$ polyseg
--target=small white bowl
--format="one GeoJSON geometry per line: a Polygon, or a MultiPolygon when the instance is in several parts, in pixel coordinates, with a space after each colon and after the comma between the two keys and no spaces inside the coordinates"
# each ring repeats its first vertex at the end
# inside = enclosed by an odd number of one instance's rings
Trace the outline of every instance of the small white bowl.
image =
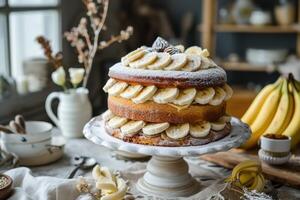
{"type": "Polygon", "coordinates": [[[246,61],[258,67],[264,65],[271,65],[275,63],[279,63],[285,61],[286,57],[287,57],[288,51],[287,49],[258,49],[250,48],[246,50],[246,61]]]}
{"type": "Polygon", "coordinates": [[[290,152],[291,144],[291,138],[289,137],[286,139],[273,139],[268,137],[262,136],[260,139],[261,149],[263,149],[265,151],[275,153],[286,153],[290,152]]]}
{"type": "Polygon", "coordinates": [[[287,163],[291,156],[290,150],[291,146],[291,138],[289,137],[285,138],[287,139],[280,138],[282,139],[276,139],[263,136],[260,139],[260,144],[261,148],[258,153],[260,159],[269,164],[273,165],[277,165],[287,163]]]}
{"type": "Polygon", "coordinates": [[[47,152],[47,148],[51,145],[51,139],[53,126],[49,123],[40,121],[27,121],[26,124],[26,128],[27,134],[9,134],[0,132],[1,136],[1,141],[0,145],[3,150],[16,155],[21,159],[24,159],[44,154],[47,152]]]}

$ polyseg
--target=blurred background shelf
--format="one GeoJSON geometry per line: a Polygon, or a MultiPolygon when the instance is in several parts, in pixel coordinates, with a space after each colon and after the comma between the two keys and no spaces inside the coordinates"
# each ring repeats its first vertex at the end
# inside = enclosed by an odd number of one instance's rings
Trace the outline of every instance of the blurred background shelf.
{"type": "Polygon", "coordinates": [[[298,25],[289,25],[285,26],[275,25],[265,25],[259,26],[249,25],[245,25],[225,24],[219,24],[214,26],[214,30],[217,32],[234,32],[257,33],[298,33],[300,30],[300,26],[298,25]]]}
{"type": "Polygon", "coordinates": [[[270,73],[275,71],[274,67],[272,66],[260,66],[254,65],[250,63],[244,62],[234,62],[226,61],[222,61],[217,63],[226,70],[233,71],[244,71],[261,72],[268,72],[270,73]]]}

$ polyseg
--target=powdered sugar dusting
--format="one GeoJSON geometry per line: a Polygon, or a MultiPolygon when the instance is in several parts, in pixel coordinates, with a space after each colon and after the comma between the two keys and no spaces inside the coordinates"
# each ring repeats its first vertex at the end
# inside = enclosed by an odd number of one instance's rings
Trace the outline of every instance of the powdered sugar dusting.
{"type": "Polygon", "coordinates": [[[159,81],[165,79],[169,79],[170,81],[174,81],[183,82],[188,85],[193,86],[212,86],[218,84],[225,84],[227,80],[226,72],[222,68],[218,66],[194,72],[178,71],[151,70],[147,69],[134,69],[127,67],[123,66],[120,62],[110,68],[109,72],[109,76],[115,78],[126,76],[126,78],[145,79],[155,80],[159,81]]]}

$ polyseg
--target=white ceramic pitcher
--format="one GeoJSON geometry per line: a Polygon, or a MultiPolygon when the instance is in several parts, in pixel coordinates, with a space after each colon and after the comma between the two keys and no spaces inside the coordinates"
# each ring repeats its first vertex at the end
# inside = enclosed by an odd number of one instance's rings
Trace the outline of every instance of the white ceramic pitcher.
{"type": "Polygon", "coordinates": [[[51,120],[55,123],[57,127],[59,127],[62,132],[63,136],[67,138],[73,138],[82,137],[83,135],[82,131],[85,124],[89,121],[92,116],[92,107],[90,102],[88,98],[88,90],[84,88],[79,88],[77,89],[73,89],[68,91],[68,93],[62,92],[53,92],[47,97],[45,107],[46,107],[46,111],[51,120]],[[59,103],[58,107],[57,116],[53,113],[51,106],[52,102],[55,98],[59,99],[59,103]]]}

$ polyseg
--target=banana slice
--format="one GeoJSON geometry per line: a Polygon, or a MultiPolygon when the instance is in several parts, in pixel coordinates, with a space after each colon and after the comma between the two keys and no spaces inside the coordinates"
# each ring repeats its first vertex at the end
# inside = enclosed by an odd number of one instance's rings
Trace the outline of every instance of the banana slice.
{"type": "Polygon", "coordinates": [[[231,116],[226,114],[227,115],[222,116],[219,120],[226,123],[230,122],[232,117],[231,116]]]}
{"type": "Polygon", "coordinates": [[[139,48],[131,52],[125,56],[121,58],[121,62],[124,66],[128,66],[130,62],[132,62],[142,57],[142,55],[143,57],[145,53],[144,49],[146,48],[142,47],[140,48],[139,48]]]}
{"type": "Polygon", "coordinates": [[[207,49],[203,49],[200,54],[202,55],[200,56],[207,57],[205,58],[209,57],[210,54],[208,50],[207,49]]]}
{"type": "Polygon", "coordinates": [[[121,131],[124,135],[128,135],[132,136],[139,132],[145,125],[145,122],[143,121],[130,121],[128,122],[124,125],[121,127],[121,131]]]}
{"type": "Polygon", "coordinates": [[[154,102],[161,104],[167,103],[172,101],[176,98],[179,93],[179,89],[177,88],[162,88],[164,89],[159,89],[158,91],[153,97],[154,102]]]}
{"type": "Polygon", "coordinates": [[[104,121],[108,121],[114,117],[115,115],[109,110],[105,111],[102,115],[102,117],[104,121]]]}
{"type": "Polygon", "coordinates": [[[109,91],[107,90],[113,86],[113,85],[117,83],[118,82],[114,79],[110,78],[106,83],[103,88],[104,91],[107,92],[109,91]]]}
{"type": "Polygon", "coordinates": [[[167,129],[169,128],[170,124],[166,122],[164,123],[150,123],[145,126],[142,130],[143,134],[150,136],[155,135],[161,133],[167,129]]]}
{"type": "Polygon", "coordinates": [[[101,175],[96,179],[96,188],[103,191],[106,191],[106,193],[113,193],[117,191],[117,186],[115,180],[115,178],[107,167],[101,167],[101,172],[100,170],[101,175]]]}
{"type": "Polygon", "coordinates": [[[215,90],[211,87],[207,88],[206,88],[202,90],[197,91],[197,93],[195,97],[195,101],[199,104],[204,105],[209,103],[213,98],[215,94],[215,90]]]}
{"type": "Polygon", "coordinates": [[[129,99],[136,97],[138,94],[143,88],[143,86],[139,85],[133,85],[129,86],[119,95],[124,98],[129,99]]]}
{"type": "Polygon", "coordinates": [[[223,121],[219,119],[220,120],[214,121],[216,122],[211,122],[211,126],[212,130],[217,131],[223,130],[225,128],[226,124],[227,123],[223,121]]]}
{"type": "Polygon", "coordinates": [[[190,134],[194,137],[198,138],[203,137],[205,137],[210,133],[211,125],[209,122],[203,121],[203,122],[195,124],[190,125],[190,134]]]}
{"type": "Polygon", "coordinates": [[[209,103],[211,105],[216,106],[221,104],[224,100],[226,96],[226,92],[220,87],[216,87],[214,88],[215,90],[215,94],[213,98],[209,103]]]}
{"type": "Polygon", "coordinates": [[[210,59],[202,56],[201,59],[201,64],[200,68],[202,69],[206,69],[215,65],[210,59]]]}
{"type": "Polygon", "coordinates": [[[155,86],[148,86],[144,88],[143,89],[136,97],[132,99],[133,102],[137,104],[146,102],[147,100],[151,99],[153,95],[154,95],[157,90],[157,87],[155,86]]]}
{"type": "Polygon", "coordinates": [[[128,120],[128,119],[121,117],[116,116],[112,118],[108,121],[108,126],[113,129],[119,128],[125,124],[128,120]]]}
{"type": "Polygon", "coordinates": [[[167,136],[173,139],[179,139],[183,138],[188,135],[190,128],[188,123],[183,123],[185,124],[171,125],[167,130],[166,128],[166,132],[167,136]]]}
{"type": "Polygon", "coordinates": [[[115,177],[111,171],[106,167],[101,167],[98,165],[97,165],[93,168],[92,172],[92,176],[95,180],[99,181],[97,180],[104,179],[108,179],[114,181],[115,179],[115,177]]]}
{"type": "Polygon", "coordinates": [[[153,63],[147,66],[148,70],[149,69],[155,70],[162,69],[168,65],[172,60],[170,54],[164,52],[160,52],[158,53],[157,54],[157,60],[153,63]]]}
{"type": "Polygon", "coordinates": [[[117,83],[113,85],[113,86],[108,89],[108,94],[112,96],[117,96],[127,88],[128,84],[125,82],[117,82],[117,83]]]}
{"type": "Polygon", "coordinates": [[[201,48],[197,46],[193,46],[191,47],[190,47],[184,51],[186,52],[184,53],[188,54],[201,55],[202,51],[202,48],[201,48]]]}
{"type": "Polygon", "coordinates": [[[182,68],[187,62],[187,58],[186,54],[182,53],[177,54],[171,55],[172,61],[168,66],[164,68],[165,70],[172,71],[178,70],[182,68]]]}
{"type": "Polygon", "coordinates": [[[177,105],[188,105],[192,103],[195,97],[197,92],[195,88],[191,88],[187,89],[181,90],[176,98],[176,99],[173,100],[173,103],[177,105]]]}
{"type": "Polygon", "coordinates": [[[174,47],[178,49],[182,52],[184,52],[185,49],[184,45],[177,45],[174,47]]]}
{"type": "Polygon", "coordinates": [[[190,54],[188,55],[187,56],[188,60],[186,65],[180,70],[185,71],[186,71],[190,72],[195,71],[199,69],[200,69],[201,63],[201,57],[197,55],[194,55],[190,54]]]}
{"type": "Polygon", "coordinates": [[[103,197],[102,195],[101,200],[115,200],[124,199],[125,196],[128,189],[126,182],[122,179],[120,178],[118,178],[116,179],[117,191],[112,193],[106,193],[103,197]]]}
{"type": "Polygon", "coordinates": [[[225,84],[222,88],[224,91],[225,89],[226,95],[225,100],[229,100],[232,96],[233,95],[233,91],[231,87],[227,84],[225,84]]]}
{"type": "Polygon", "coordinates": [[[154,62],[157,58],[157,53],[155,52],[152,52],[145,54],[142,58],[133,62],[130,62],[129,65],[130,67],[135,68],[144,68],[148,65],[154,62]]]}

